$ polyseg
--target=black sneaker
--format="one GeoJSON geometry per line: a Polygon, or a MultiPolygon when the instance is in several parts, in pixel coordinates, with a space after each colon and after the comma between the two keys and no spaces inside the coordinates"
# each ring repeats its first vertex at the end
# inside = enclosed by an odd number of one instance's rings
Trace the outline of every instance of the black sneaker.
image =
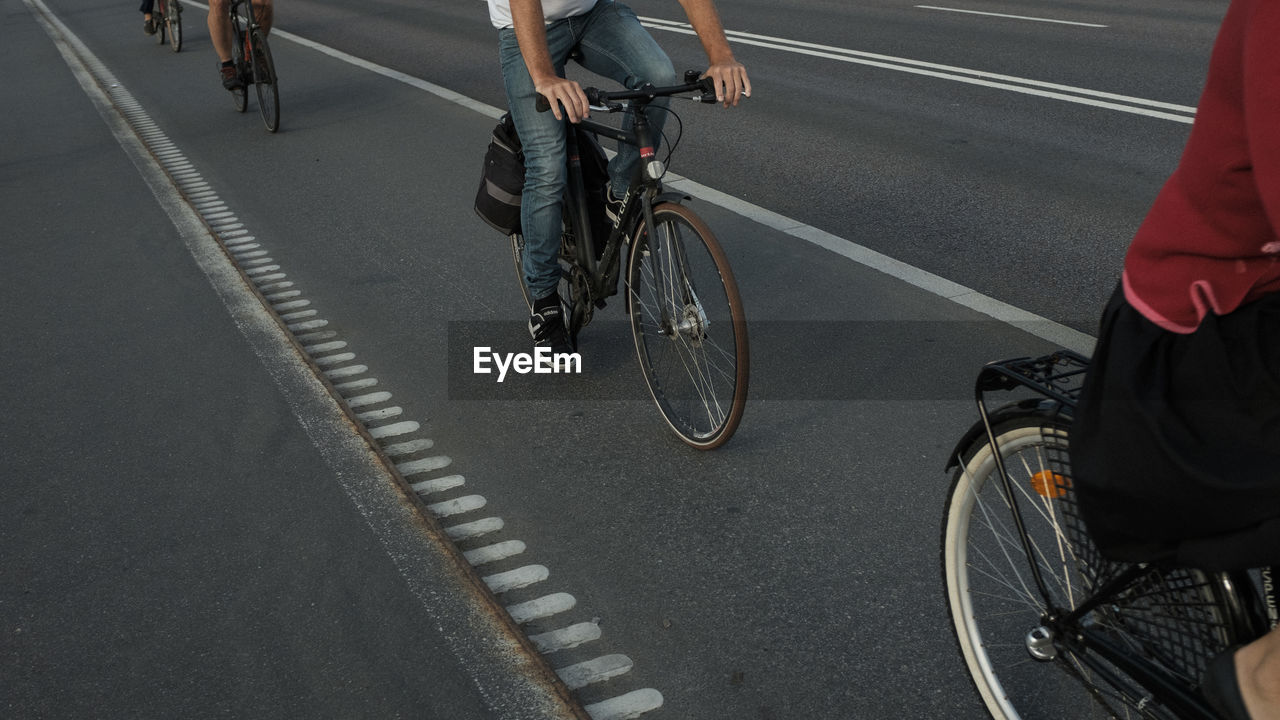
{"type": "Polygon", "coordinates": [[[240,77],[234,65],[224,65],[220,67],[222,79],[222,84],[224,88],[230,91],[240,89],[246,86],[240,77]]]}
{"type": "Polygon", "coordinates": [[[157,24],[153,18],[145,18],[143,30],[146,35],[154,35],[157,31],[157,24]]]}
{"type": "Polygon", "coordinates": [[[624,203],[622,198],[615,197],[611,184],[606,184],[605,201],[605,213],[612,225],[617,226],[624,211],[624,203]]]}
{"type": "Polygon", "coordinates": [[[568,339],[565,324],[564,314],[558,294],[554,293],[546,297],[534,301],[528,326],[536,347],[546,347],[556,354],[572,353],[573,349],[568,339]]]}

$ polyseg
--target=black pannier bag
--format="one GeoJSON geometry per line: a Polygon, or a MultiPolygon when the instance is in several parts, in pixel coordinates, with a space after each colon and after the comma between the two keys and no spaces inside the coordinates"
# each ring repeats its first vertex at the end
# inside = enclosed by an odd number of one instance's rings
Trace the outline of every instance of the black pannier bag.
{"type": "Polygon", "coordinates": [[[485,222],[504,234],[508,235],[520,232],[520,206],[525,177],[523,151],[509,113],[503,115],[493,131],[485,156],[482,176],[475,200],[475,211],[485,222]]]}
{"type": "MultiPolygon", "coordinates": [[[[525,179],[524,157],[522,146],[509,113],[503,115],[492,133],[485,157],[482,175],[474,205],[475,212],[488,224],[505,235],[519,233],[521,197],[525,179]]],[[[602,248],[610,225],[604,213],[604,194],[608,180],[606,155],[593,134],[575,127],[583,174],[584,186],[593,230],[598,246],[602,248]]]]}

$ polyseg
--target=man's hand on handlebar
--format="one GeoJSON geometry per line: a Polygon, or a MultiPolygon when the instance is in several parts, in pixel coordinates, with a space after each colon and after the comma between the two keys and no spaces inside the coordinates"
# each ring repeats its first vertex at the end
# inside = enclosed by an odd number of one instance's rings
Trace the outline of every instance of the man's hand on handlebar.
{"type": "Polygon", "coordinates": [[[723,103],[724,107],[736,106],[743,96],[749,97],[751,93],[750,81],[744,66],[740,63],[734,62],[712,64],[703,75],[712,79],[717,102],[723,103]]]}
{"type": "Polygon", "coordinates": [[[554,76],[546,80],[535,82],[535,89],[537,93],[545,97],[550,105],[550,109],[557,120],[562,120],[566,114],[571,122],[578,123],[589,115],[588,99],[578,82],[554,76]],[[560,112],[563,106],[564,113],[560,112]]]}

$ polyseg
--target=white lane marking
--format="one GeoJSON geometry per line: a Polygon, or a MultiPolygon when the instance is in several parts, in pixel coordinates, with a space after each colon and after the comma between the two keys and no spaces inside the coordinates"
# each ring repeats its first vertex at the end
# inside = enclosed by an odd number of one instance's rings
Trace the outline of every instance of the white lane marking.
{"type": "Polygon", "coordinates": [[[437,470],[449,466],[452,462],[451,458],[442,455],[397,464],[397,470],[404,476],[409,476],[437,470]]]}
{"type": "MultiPolygon", "coordinates": [[[[287,325],[288,329],[294,333],[302,331],[316,329],[327,326],[330,323],[326,320],[318,319],[316,320],[308,321],[297,323],[287,325]]],[[[367,367],[359,366],[362,372],[368,369],[367,367]]]]}
{"type": "Polygon", "coordinates": [[[552,594],[514,605],[508,606],[506,609],[515,622],[522,624],[543,619],[571,610],[576,606],[576,598],[569,594],[561,592],[552,594]]]}
{"type": "Polygon", "coordinates": [[[432,448],[435,443],[430,439],[420,438],[404,442],[388,445],[383,447],[383,451],[390,457],[398,457],[415,453],[424,450],[432,448]]]}
{"type": "Polygon", "coordinates": [[[577,647],[582,644],[600,639],[601,633],[599,624],[595,622],[582,622],[565,628],[545,633],[530,636],[529,638],[540,652],[545,654],[577,647]]]}
{"type": "Polygon", "coordinates": [[[362,407],[388,401],[392,396],[390,392],[382,391],[372,393],[351,397],[346,400],[349,407],[354,408],[362,407]]]}
{"type": "Polygon", "coordinates": [[[603,681],[629,671],[633,666],[633,662],[629,657],[619,654],[611,654],[558,669],[556,672],[570,689],[577,690],[594,683],[603,681]]]}
{"type": "Polygon", "coordinates": [[[467,551],[462,554],[471,566],[478,566],[505,559],[524,553],[527,547],[524,542],[517,540],[508,540],[467,551]]]}
{"type": "Polygon", "coordinates": [[[349,360],[355,360],[356,356],[355,352],[337,352],[337,354],[331,355],[327,355],[323,357],[315,357],[314,363],[322,368],[328,368],[329,365],[337,365],[341,363],[345,363],[349,360]]]}
{"type": "Polygon", "coordinates": [[[642,689],[598,703],[588,705],[584,708],[593,720],[631,720],[645,713],[661,707],[663,703],[663,697],[658,691],[651,689],[642,689]]]}
{"type": "Polygon", "coordinates": [[[496,594],[501,594],[509,591],[526,587],[546,580],[549,576],[549,570],[543,565],[529,565],[517,569],[488,576],[482,578],[488,587],[496,594]]]}
{"type": "Polygon", "coordinates": [[[438,518],[444,518],[475,511],[484,508],[488,501],[481,495],[469,495],[442,502],[428,505],[428,510],[438,518]]]}
{"type": "Polygon", "coordinates": [[[356,414],[357,419],[366,424],[397,417],[403,414],[403,408],[397,406],[356,414]]]}
{"type": "Polygon", "coordinates": [[[726,194],[669,172],[667,187],[684,192],[748,218],[753,221],[828,250],[864,266],[878,271],[957,304],[993,318],[1057,345],[1088,355],[1092,353],[1094,340],[1091,336],[977,292],[969,288],[871,249],[726,194]]]}
{"type": "Polygon", "coordinates": [[[377,378],[363,378],[357,380],[333,385],[341,393],[345,393],[353,391],[361,390],[378,385],[377,378]]]}
{"type": "Polygon", "coordinates": [[[375,428],[370,428],[369,431],[370,436],[375,439],[380,439],[413,433],[419,431],[420,425],[415,421],[405,421],[375,428]]]}
{"type": "MultiPolygon", "coordinates": [[[[1194,117],[1147,108],[1156,108],[1194,115],[1194,107],[1000,74],[840,48],[749,33],[726,31],[727,35],[738,43],[909,73],[1124,112],[1190,124],[1194,117]]],[[[688,24],[643,17],[646,27],[689,35],[697,35],[688,24]]]]}
{"type": "Polygon", "coordinates": [[[504,526],[504,521],[497,517],[492,517],[446,528],[445,529],[446,534],[455,541],[478,537],[500,531],[504,526]]]}
{"type": "Polygon", "coordinates": [[[447,491],[461,486],[465,484],[465,479],[460,475],[452,475],[444,477],[431,479],[411,484],[411,489],[419,495],[429,495],[447,491]]]}
{"type": "Polygon", "coordinates": [[[1107,28],[1107,25],[1091,23],[1044,18],[998,13],[969,10],[922,5],[916,5],[915,7],[921,9],[978,15],[1009,19],[1013,19],[1078,26],[1096,28],[1107,28]]]}

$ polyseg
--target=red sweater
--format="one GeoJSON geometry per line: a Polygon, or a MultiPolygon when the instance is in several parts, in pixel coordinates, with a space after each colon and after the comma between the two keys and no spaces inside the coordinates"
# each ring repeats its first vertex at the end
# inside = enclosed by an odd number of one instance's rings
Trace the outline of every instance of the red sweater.
{"type": "Polygon", "coordinates": [[[1232,0],[1212,53],[1206,85],[1181,162],[1164,186],[1127,252],[1123,282],[1127,301],[1150,321],[1171,332],[1192,333],[1207,313],[1225,314],[1264,294],[1280,291],[1280,94],[1280,0],[1232,0]]]}

